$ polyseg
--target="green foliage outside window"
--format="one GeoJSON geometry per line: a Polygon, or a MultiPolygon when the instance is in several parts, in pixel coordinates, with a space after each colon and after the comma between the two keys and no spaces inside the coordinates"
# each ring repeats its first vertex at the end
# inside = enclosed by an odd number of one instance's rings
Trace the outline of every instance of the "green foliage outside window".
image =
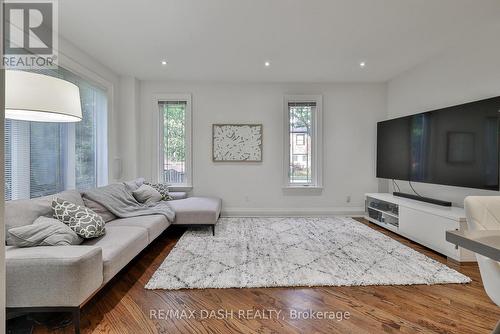
{"type": "Polygon", "coordinates": [[[312,120],[311,107],[307,106],[301,107],[297,107],[299,106],[290,108],[290,122],[292,130],[303,128],[305,128],[307,133],[309,134],[310,126],[311,128],[312,120]]]}
{"type": "MultiPolygon", "coordinates": [[[[311,106],[294,106],[289,108],[290,126],[290,131],[295,137],[298,134],[303,134],[306,136],[305,141],[306,146],[309,140],[312,123],[312,110],[311,106]]],[[[303,163],[298,163],[297,153],[293,144],[293,139],[291,139],[291,143],[290,152],[292,159],[290,166],[290,172],[291,182],[297,182],[301,183],[306,182],[310,182],[311,172],[308,166],[309,162],[304,167],[303,163]]],[[[311,154],[309,146],[305,155],[307,161],[311,160],[310,154],[311,154]]]]}
{"type": "Polygon", "coordinates": [[[183,162],[185,161],[185,112],[186,104],[166,104],[164,107],[164,151],[165,157],[168,163],[183,162]]]}

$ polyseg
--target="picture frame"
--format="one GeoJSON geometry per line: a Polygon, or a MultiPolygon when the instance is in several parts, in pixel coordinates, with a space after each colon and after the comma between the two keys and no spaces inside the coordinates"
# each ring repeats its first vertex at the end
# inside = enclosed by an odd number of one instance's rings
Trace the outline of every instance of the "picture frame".
{"type": "Polygon", "coordinates": [[[231,123],[227,124],[212,124],[212,162],[262,162],[263,158],[263,124],[242,124],[231,123]]]}

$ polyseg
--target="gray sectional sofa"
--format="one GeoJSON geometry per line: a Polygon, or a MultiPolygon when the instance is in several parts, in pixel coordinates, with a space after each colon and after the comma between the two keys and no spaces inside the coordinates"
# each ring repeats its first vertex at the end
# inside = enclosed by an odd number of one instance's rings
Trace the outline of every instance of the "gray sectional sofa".
{"type": "MultiPolygon", "coordinates": [[[[86,240],[83,244],[74,246],[45,246],[26,248],[6,247],[7,310],[10,317],[26,312],[73,312],[75,331],[79,332],[79,316],[80,308],[138,254],[169,227],[170,223],[162,214],[129,218],[115,219],[106,223],[106,234],[102,237],[86,240]]],[[[5,212],[6,228],[31,224],[40,216],[52,216],[51,202],[54,196],[79,205],[85,205],[81,195],[78,191],[66,191],[58,194],[29,200],[14,200],[6,203],[5,212]]],[[[185,193],[171,193],[175,199],[169,202],[176,214],[173,224],[186,225],[203,224],[215,226],[221,210],[221,200],[217,198],[197,197],[186,198],[185,193]]]]}

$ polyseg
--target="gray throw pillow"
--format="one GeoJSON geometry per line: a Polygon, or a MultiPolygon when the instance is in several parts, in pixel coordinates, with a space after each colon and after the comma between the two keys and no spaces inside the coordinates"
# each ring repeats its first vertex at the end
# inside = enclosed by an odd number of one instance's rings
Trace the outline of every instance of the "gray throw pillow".
{"type": "Polygon", "coordinates": [[[104,222],[106,223],[117,218],[117,216],[116,216],[102,205],[101,204],[90,199],[83,195],[83,199],[85,206],[103,218],[104,222]]]}
{"type": "Polygon", "coordinates": [[[5,215],[4,215],[6,231],[6,245],[13,245],[10,240],[9,235],[7,232],[10,228],[33,224],[33,223],[39,216],[52,217],[52,211],[51,204],[54,196],[82,206],[83,202],[79,192],[75,190],[68,190],[57,194],[30,199],[22,199],[7,201],[5,203],[5,215]]]}
{"type": "Polygon", "coordinates": [[[133,195],[138,202],[143,203],[148,205],[156,203],[161,201],[162,200],[162,196],[157,190],[150,186],[145,184],[143,184],[136,190],[132,192],[133,195]]]}
{"type": "Polygon", "coordinates": [[[45,217],[40,217],[35,220],[33,224],[12,228],[8,232],[12,245],[19,247],[51,246],[76,245],[82,243],[83,239],[78,236],[72,229],[57,219],[45,217]]]}
{"type": "Polygon", "coordinates": [[[152,184],[147,182],[145,182],[143,183],[152,187],[158,191],[162,196],[162,200],[169,201],[167,200],[172,200],[173,198],[169,193],[169,184],[163,183],[152,184]]]}
{"type": "Polygon", "coordinates": [[[98,237],[105,234],[105,223],[102,217],[101,217],[90,209],[83,206],[80,206],[63,200],[59,198],[54,198],[52,202],[53,216],[70,227],[78,235],[86,239],[98,237]]]}

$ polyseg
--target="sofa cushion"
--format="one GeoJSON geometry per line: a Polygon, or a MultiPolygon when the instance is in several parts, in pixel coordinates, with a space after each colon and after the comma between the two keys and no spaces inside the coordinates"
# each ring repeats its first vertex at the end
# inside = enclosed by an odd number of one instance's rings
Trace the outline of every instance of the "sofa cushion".
{"type": "MultiPolygon", "coordinates": [[[[51,204],[54,196],[78,205],[84,205],[83,201],[79,192],[75,190],[68,190],[57,194],[31,199],[24,199],[8,201],[5,204],[5,219],[6,231],[13,227],[32,224],[39,216],[52,217],[52,211],[51,204]]],[[[6,243],[8,245],[12,245],[11,241],[7,238],[6,243]]]]}
{"type": "Polygon", "coordinates": [[[103,279],[102,250],[98,247],[80,246],[45,246],[28,248],[6,247],[6,285],[7,307],[77,306],[81,304],[87,299],[101,286],[103,279]]]}
{"type": "Polygon", "coordinates": [[[105,234],[105,223],[103,219],[89,208],[66,201],[59,198],[54,198],[52,202],[53,216],[70,227],[74,231],[83,238],[93,238],[101,236],[105,234]]]}
{"type": "Polygon", "coordinates": [[[129,226],[141,228],[146,229],[148,233],[148,242],[150,243],[160,235],[170,224],[166,218],[162,215],[151,215],[147,216],[143,216],[127,218],[117,219],[112,221],[107,224],[107,227],[122,226],[129,226]]]}
{"type": "Polygon", "coordinates": [[[139,253],[148,245],[148,233],[146,229],[138,227],[126,226],[112,226],[108,224],[105,235],[98,238],[86,240],[83,245],[99,246],[102,250],[103,262],[103,282],[106,283],[112,278],[139,253]]]}
{"type": "Polygon", "coordinates": [[[97,214],[101,216],[106,223],[117,218],[117,217],[102,205],[101,204],[90,199],[86,197],[84,192],[82,196],[85,206],[93,211],[97,214]]]}
{"type": "Polygon", "coordinates": [[[78,245],[83,242],[83,239],[78,236],[71,228],[57,219],[45,217],[38,217],[33,224],[11,228],[8,232],[9,238],[15,246],[20,247],[51,246],[78,245]]]}
{"type": "Polygon", "coordinates": [[[175,217],[174,224],[215,224],[220,216],[221,206],[221,199],[217,198],[203,197],[192,197],[184,199],[171,201],[169,203],[175,212],[175,217]]]}

